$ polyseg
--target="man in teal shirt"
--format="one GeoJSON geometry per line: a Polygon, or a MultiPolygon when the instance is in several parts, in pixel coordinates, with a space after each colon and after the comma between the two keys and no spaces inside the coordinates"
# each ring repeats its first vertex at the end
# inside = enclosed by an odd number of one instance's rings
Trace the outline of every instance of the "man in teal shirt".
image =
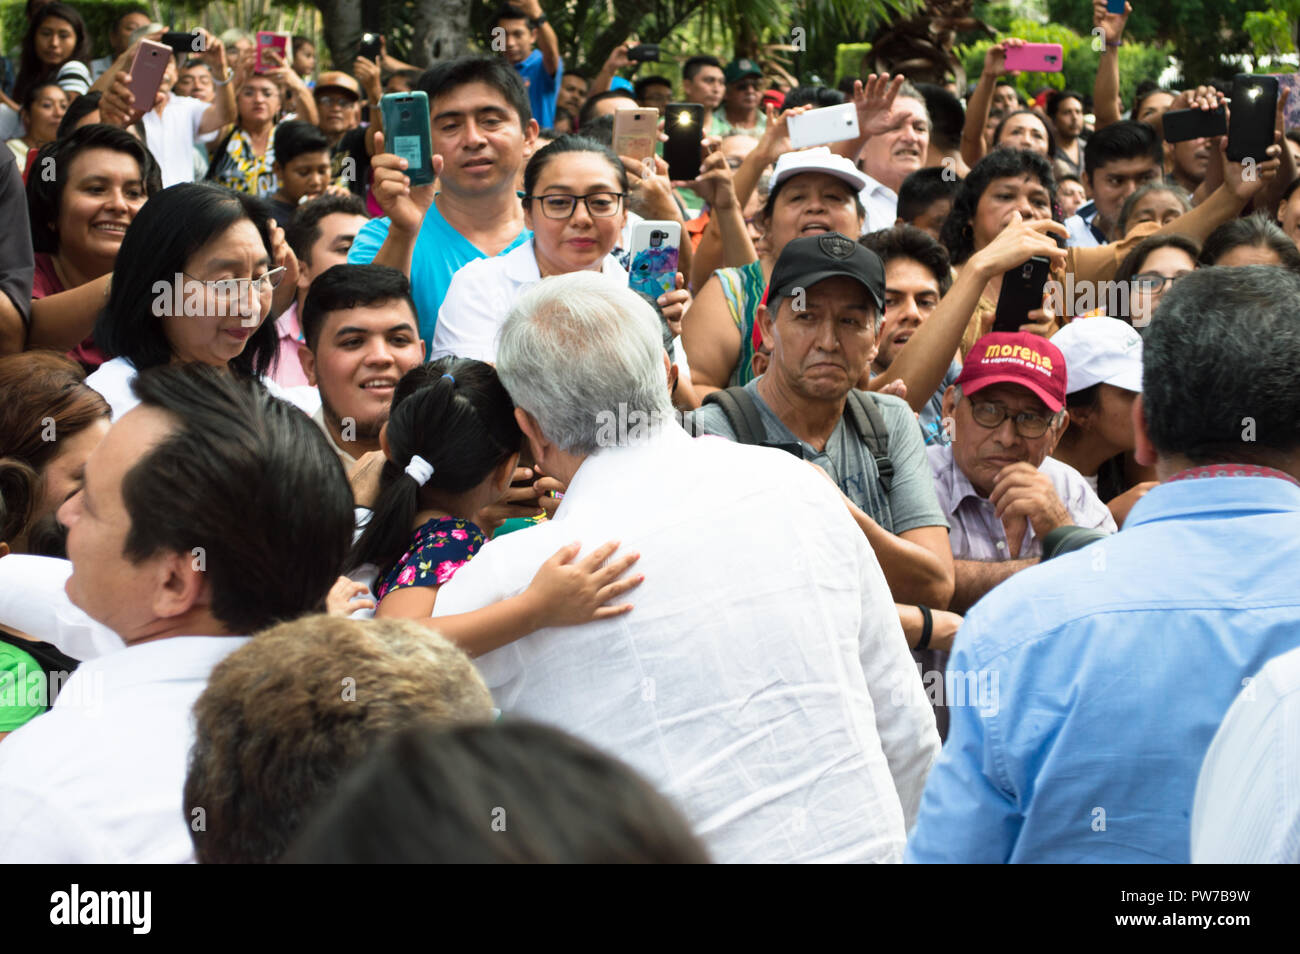
{"type": "Polygon", "coordinates": [[[382,264],[397,268],[409,276],[422,340],[431,348],[438,312],[454,272],[472,260],[505,253],[531,238],[516,191],[517,178],[538,134],[524,86],[515,69],[499,58],[471,56],[438,64],[424,73],[416,87],[427,94],[430,103],[432,145],[438,180],[434,185],[411,187],[398,156],[382,151],[372,158],[374,197],[388,216],[368,222],[360,231],[348,254],[349,264],[382,264]]]}

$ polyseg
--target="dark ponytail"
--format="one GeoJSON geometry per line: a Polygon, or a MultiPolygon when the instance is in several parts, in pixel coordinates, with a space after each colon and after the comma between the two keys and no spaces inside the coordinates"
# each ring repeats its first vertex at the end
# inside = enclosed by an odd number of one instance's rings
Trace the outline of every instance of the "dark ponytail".
{"type": "Polygon", "coordinates": [[[445,358],[415,367],[404,376],[396,387],[385,434],[393,458],[386,461],[381,474],[379,495],[370,520],[346,562],[350,569],[372,562],[383,571],[395,564],[410,546],[413,520],[420,509],[421,492],[425,487],[452,495],[463,493],[477,486],[499,465],[521,449],[523,436],[513,416],[514,405],[492,366],[483,362],[459,358],[445,358]],[[433,467],[432,475],[423,487],[405,469],[416,454],[433,467]]]}

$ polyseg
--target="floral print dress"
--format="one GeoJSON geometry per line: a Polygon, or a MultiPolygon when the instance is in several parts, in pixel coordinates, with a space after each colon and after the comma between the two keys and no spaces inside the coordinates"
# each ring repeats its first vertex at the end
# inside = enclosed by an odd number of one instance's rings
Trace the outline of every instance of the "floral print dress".
{"type": "Polygon", "coordinates": [[[375,591],[377,599],[381,600],[389,593],[401,588],[416,586],[436,587],[446,583],[483,545],[486,539],[483,531],[472,522],[460,518],[440,517],[429,520],[414,531],[411,545],[405,554],[383,575],[375,591]]]}

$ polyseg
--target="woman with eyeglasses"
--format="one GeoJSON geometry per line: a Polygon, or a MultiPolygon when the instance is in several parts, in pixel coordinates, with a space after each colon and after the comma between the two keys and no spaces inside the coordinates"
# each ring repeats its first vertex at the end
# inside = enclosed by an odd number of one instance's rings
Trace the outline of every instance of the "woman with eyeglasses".
{"type": "Polygon", "coordinates": [[[244,194],[206,184],[181,184],[161,191],[143,206],[123,239],[107,305],[95,327],[95,341],[111,359],[87,378],[86,383],[105,397],[116,420],[138,403],[130,387],[138,371],[163,364],[196,362],[224,368],[239,376],[260,378],[267,389],[313,413],[319,401],[310,388],[282,389],[269,379],[279,344],[272,315],[286,308],[296,286],[297,262],[262,203],[244,194]]]}
{"type": "Polygon", "coordinates": [[[316,126],[318,117],[314,98],[299,75],[283,63],[274,50],[262,54],[281,64],[262,73],[253,73],[254,55],[250,50],[241,54],[234,71],[237,88],[235,96],[236,122],[214,151],[206,180],[267,199],[277,191],[278,183],[273,168],[276,160],[272,143],[284,102],[283,88],[292,92],[299,111],[296,118],[316,126]]]}
{"type": "MultiPolygon", "coordinates": [[[[532,230],[532,239],[504,255],[472,261],[455,273],[440,309],[431,350],[431,359],[450,356],[495,362],[497,333],[518,295],[547,277],[585,270],[600,272],[611,280],[628,285],[628,275],[611,253],[618,243],[625,223],[628,182],[625,166],[609,148],[579,135],[564,135],[532,155],[525,169],[523,198],[526,226],[532,230]]],[[[688,292],[680,289],[663,296],[661,303],[666,320],[678,321],[691,299],[688,292]]]]}
{"type": "Polygon", "coordinates": [[[1116,273],[1115,280],[1118,285],[1129,287],[1129,306],[1127,314],[1117,314],[1112,316],[1126,321],[1142,333],[1149,324],[1162,296],[1175,281],[1197,268],[1201,248],[1195,241],[1181,234],[1155,235],[1143,241],[1128,255],[1116,273]]]}

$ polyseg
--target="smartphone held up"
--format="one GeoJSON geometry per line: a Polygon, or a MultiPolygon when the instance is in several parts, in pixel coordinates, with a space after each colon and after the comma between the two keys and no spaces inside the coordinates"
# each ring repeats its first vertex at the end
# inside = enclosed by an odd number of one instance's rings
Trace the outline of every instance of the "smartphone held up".
{"type": "Polygon", "coordinates": [[[667,136],[663,153],[669,167],[669,177],[674,181],[691,181],[699,178],[703,140],[704,106],[696,103],[670,103],[665,114],[665,132],[667,136]]]}
{"type": "Polygon", "coordinates": [[[385,141],[384,149],[408,162],[406,173],[412,186],[431,184],[435,177],[433,168],[429,109],[427,94],[421,91],[385,94],[380,101],[385,141]]]}

